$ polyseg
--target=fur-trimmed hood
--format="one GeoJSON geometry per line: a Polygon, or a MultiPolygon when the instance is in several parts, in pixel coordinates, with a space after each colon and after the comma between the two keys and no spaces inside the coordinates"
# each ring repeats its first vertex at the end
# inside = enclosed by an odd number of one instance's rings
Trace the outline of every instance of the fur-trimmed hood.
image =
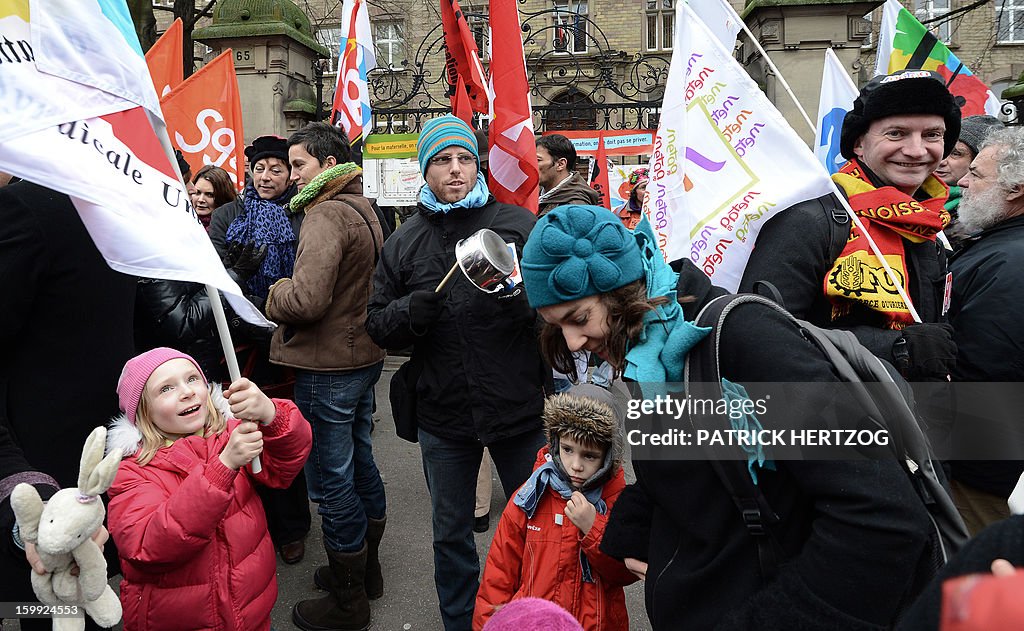
{"type": "Polygon", "coordinates": [[[562,393],[551,396],[545,401],[543,415],[544,430],[549,442],[549,453],[564,474],[559,457],[557,439],[561,436],[567,436],[575,441],[609,447],[601,468],[583,486],[584,490],[603,483],[608,476],[621,466],[623,445],[621,421],[623,405],[609,389],[592,384],[579,384],[562,393]]]}
{"type": "MultiPolygon", "coordinates": [[[[122,459],[134,456],[138,451],[142,441],[142,435],[136,424],[130,421],[126,413],[123,412],[112,418],[108,425],[106,441],[106,453],[109,454],[115,448],[120,448],[122,452],[122,459]]],[[[230,410],[230,406],[223,394],[221,385],[217,383],[210,383],[209,386],[211,399],[215,408],[219,410],[226,419],[234,418],[230,410]]]]}

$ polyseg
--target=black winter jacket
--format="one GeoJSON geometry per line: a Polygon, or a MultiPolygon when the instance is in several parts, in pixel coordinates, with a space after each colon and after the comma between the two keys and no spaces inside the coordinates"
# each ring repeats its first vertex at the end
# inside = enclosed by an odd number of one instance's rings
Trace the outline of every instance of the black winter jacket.
{"type": "Polygon", "coordinates": [[[418,213],[403,223],[385,243],[373,278],[374,292],[368,304],[367,332],[379,346],[393,351],[413,346],[412,359],[424,367],[416,389],[418,422],[422,429],[442,438],[458,440],[479,440],[485,444],[538,429],[543,405],[545,374],[551,375],[540,357],[536,334],[536,316],[521,285],[508,293],[488,294],[475,287],[458,271],[446,287],[441,315],[425,334],[419,336],[410,329],[409,294],[417,290],[434,290],[455,262],[455,245],[481,228],[489,227],[506,241],[515,243],[519,256],[536,219],[524,208],[498,203],[492,196],[484,207],[435,213],[420,205],[418,213]]]}
{"type": "MultiPolygon", "coordinates": [[[[776,461],[776,470],[759,470],[759,486],[767,502],[782,520],[771,529],[783,553],[778,574],[770,583],[762,579],[757,546],[728,492],[708,461],[633,461],[637,483],[627,488],[612,511],[601,549],[615,558],[631,557],[649,561],[645,584],[646,609],[653,629],[803,629],[840,630],[879,629],[891,624],[900,605],[907,602],[929,531],[928,515],[895,461],[776,461]]],[[[783,316],[761,305],[739,305],[722,331],[721,374],[734,382],[746,384],[771,381],[826,382],[837,380],[822,354],[783,316]]],[[[724,291],[716,287],[691,263],[685,260],[678,288],[679,296],[693,296],[696,301],[683,305],[686,319],[691,321],[705,304],[724,291]]],[[[803,409],[791,410],[799,418],[820,419],[828,402],[808,401],[803,409]]]]}
{"type": "MultiPolygon", "coordinates": [[[[1024,290],[1024,217],[1015,217],[1001,223],[966,241],[951,259],[950,270],[953,276],[953,289],[949,316],[958,350],[952,382],[1024,382],[1024,321],[1016,305],[1024,290]]],[[[1008,385],[999,389],[1000,401],[983,401],[966,395],[968,389],[958,385],[952,436],[954,448],[983,436],[982,440],[1017,446],[1016,453],[1020,454],[1024,447],[1021,441],[1021,411],[1024,407],[1024,390],[1008,385]],[[994,422],[987,428],[978,427],[987,418],[994,422]],[[1000,427],[1006,427],[1010,434],[1000,434],[1000,427]]],[[[953,478],[972,487],[1007,498],[1024,469],[1024,462],[1007,460],[973,461],[954,459],[951,464],[953,478]]],[[[977,390],[979,397],[993,391],[977,390]]]]}
{"type": "MultiPolygon", "coordinates": [[[[740,283],[739,292],[754,292],[754,282],[761,280],[770,282],[780,291],[786,309],[795,316],[824,328],[849,329],[871,353],[897,366],[892,345],[903,336],[900,331],[885,328],[882,315],[860,305],[854,305],[850,313],[835,322],[831,318],[831,303],[825,295],[823,285],[825,276],[840,253],[849,236],[851,223],[839,200],[830,195],[796,204],[772,217],[761,229],[740,283]]],[[[941,315],[946,271],[945,250],[936,242],[911,243],[904,238],[903,242],[909,282],[906,288],[923,322],[934,323],[944,321],[941,315]]]]}

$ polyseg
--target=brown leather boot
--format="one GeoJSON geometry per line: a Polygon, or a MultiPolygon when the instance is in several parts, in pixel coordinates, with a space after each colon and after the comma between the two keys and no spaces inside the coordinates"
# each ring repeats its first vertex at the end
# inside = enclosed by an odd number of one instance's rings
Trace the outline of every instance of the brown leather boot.
{"type": "Polygon", "coordinates": [[[366,537],[367,555],[365,579],[365,588],[368,599],[373,600],[381,598],[384,592],[384,581],[379,560],[379,549],[386,525],[386,517],[381,519],[368,519],[366,537]]]}
{"type": "Polygon", "coordinates": [[[346,553],[326,549],[329,563],[330,580],[329,593],[322,598],[299,601],[294,607],[292,614],[293,622],[303,631],[366,631],[370,624],[370,609],[364,585],[367,557],[367,547],[364,542],[363,548],[356,552],[346,553]]]}
{"type": "MultiPolygon", "coordinates": [[[[382,598],[384,589],[383,578],[379,558],[379,547],[386,525],[386,517],[379,520],[369,519],[366,534],[367,556],[365,586],[368,599],[373,600],[382,598]]],[[[332,576],[329,566],[319,566],[314,573],[314,583],[317,589],[326,591],[330,589],[332,576]]]]}

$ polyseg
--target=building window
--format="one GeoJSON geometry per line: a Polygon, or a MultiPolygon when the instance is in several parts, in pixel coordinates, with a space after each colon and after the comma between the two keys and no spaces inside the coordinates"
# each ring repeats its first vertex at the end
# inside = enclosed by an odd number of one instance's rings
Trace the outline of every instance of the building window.
{"type": "Polygon", "coordinates": [[[399,70],[405,60],[404,47],[403,24],[399,21],[381,21],[372,23],[374,41],[376,52],[377,68],[387,67],[399,70]]]}
{"type": "Polygon", "coordinates": [[[555,36],[553,44],[556,50],[561,52],[586,53],[588,48],[588,4],[587,0],[555,0],[554,5],[555,36]]]}
{"type": "Polygon", "coordinates": [[[484,14],[476,13],[467,15],[467,22],[472,32],[481,60],[487,60],[489,53],[489,14],[484,14]]]}
{"type": "Polygon", "coordinates": [[[997,3],[997,41],[1004,43],[1017,43],[1024,42],[1024,0],[1002,0],[997,3]]]}
{"type": "Polygon", "coordinates": [[[320,44],[326,48],[329,54],[325,71],[327,73],[336,73],[338,68],[338,62],[340,49],[340,45],[342,38],[340,27],[322,27],[317,29],[317,39],[320,44]]]}
{"type": "Polygon", "coordinates": [[[951,42],[951,30],[949,21],[943,21],[936,23],[926,23],[930,20],[944,16],[950,12],[951,6],[951,0],[915,0],[915,7],[914,14],[917,19],[925,24],[934,35],[942,42],[948,44],[951,42]]]}
{"type": "Polygon", "coordinates": [[[674,36],[674,0],[646,0],[646,44],[647,50],[671,50],[674,36]]]}

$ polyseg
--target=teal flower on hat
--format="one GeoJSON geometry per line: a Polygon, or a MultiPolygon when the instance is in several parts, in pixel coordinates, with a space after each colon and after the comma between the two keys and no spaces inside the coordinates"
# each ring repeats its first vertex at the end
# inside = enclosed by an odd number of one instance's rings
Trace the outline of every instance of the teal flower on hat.
{"type": "Polygon", "coordinates": [[[618,218],[604,208],[591,206],[565,206],[554,209],[538,222],[524,250],[523,271],[531,304],[536,307],[555,304],[610,291],[643,277],[643,263],[636,237],[626,229],[618,218]]]}

